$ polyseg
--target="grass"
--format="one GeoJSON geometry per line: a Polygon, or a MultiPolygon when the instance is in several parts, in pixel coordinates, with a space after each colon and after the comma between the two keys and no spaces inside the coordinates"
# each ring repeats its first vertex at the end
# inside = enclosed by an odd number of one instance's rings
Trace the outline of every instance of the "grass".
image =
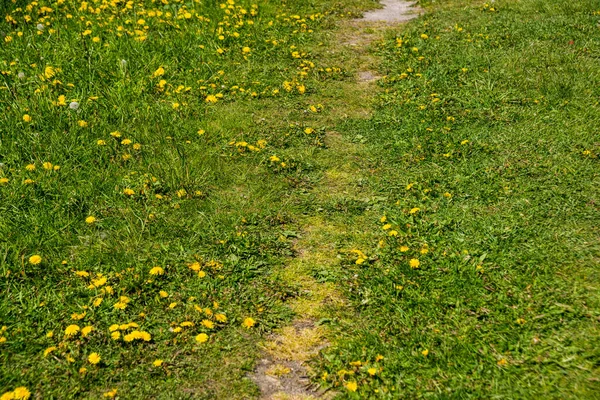
{"type": "Polygon", "coordinates": [[[347,121],[338,129],[349,138],[364,136],[369,156],[360,164],[377,171],[369,181],[370,190],[388,200],[379,205],[366,230],[379,230],[378,239],[354,244],[370,258],[358,266],[355,255],[346,255],[341,281],[353,306],[346,322],[337,325],[339,341],[322,356],[319,366],[328,373],[321,381],[334,387],[356,382],[359,390],[347,397],[532,398],[593,398],[598,390],[598,186],[599,69],[596,60],[600,47],[597,7],[592,2],[534,1],[497,2],[491,7],[480,2],[431,3],[425,16],[402,29],[390,32],[374,49],[382,57],[380,89],[372,119],[347,121]],[[420,261],[418,268],[411,268],[411,259],[420,261]],[[366,369],[377,368],[372,377],[366,369]]]}
{"type": "Polygon", "coordinates": [[[474,0],[422,1],[427,14],[404,26],[366,31],[383,37],[366,52],[338,45],[349,28],[343,21],[373,6],[374,2],[230,2],[194,1],[78,2],[6,2],[1,5],[2,23],[0,118],[0,322],[0,394],[22,387],[38,398],[257,398],[258,388],[248,377],[261,353],[266,335],[279,331],[292,345],[273,348],[276,353],[310,354],[323,336],[329,345],[310,361],[314,381],[343,398],[534,398],[593,398],[599,389],[598,206],[598,164],[600,11],[594,1],[498,1],[490,5],[474,0]],[[317,322],[308,340],[295,340],[290,322],[307,316],[317,322]],[[355,83],[354,74],[365,67],[379,69],[378,86],[355,83]],[[71,336],[65,332],[70,324],[81,329],[71,336]]]}

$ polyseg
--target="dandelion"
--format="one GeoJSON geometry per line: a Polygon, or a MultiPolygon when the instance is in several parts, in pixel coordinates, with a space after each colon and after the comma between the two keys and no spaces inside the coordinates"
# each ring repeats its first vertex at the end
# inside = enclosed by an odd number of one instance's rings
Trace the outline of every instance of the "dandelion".
{"type": "Polygon", "coordinates": [[[246,317],[241,325],[248,329],[249,329],[256,325],[256,321],[252,318],[250,317],[246,317]]]}
{"type": "Polygon", "coordinates": [[[351,392],[356,392],[358,388],[358,384],[354,381],[350,381],[345,384],[346,389],[351,392]]]}
{"type": "Polygon", "coordinates": [[[93,216],[88,216],[87,218],[86,216],[85,222],[88,224],[92,224],[96,222],[96,218],[93,216]]]}
{"type": "Polygon", "coordinates": [[[420,211],[420,208],[416,207],[413,208],[408,212],[413,215],[420,211]]]}
{"type": "Polygon", "coordinates": [[[81,333],[82,337],[86,337],[93,331],[93,327],[91,326],[87,326],[81,329],[81,333]]]}
{"type": "Polygon", "coordinates": [[[65,330],[65,336],[69,337],[74,335],[78,333],[80,330],[79,326],[74,324],[67,326],[67,328],[65,330]]]}
{"type": "Polygon", "coordinates": [[[10,392],[3,394],[1,397],[2,400],[14,399],[15,400],[25,400],[30,398],[31,394],[29,390],[25,387],[17,387],[12,393],[10,392]],[[11,397],[4,397],[8,394],[11,397]]]}
{"type": "Polygon", "coordinates": [[[208,341],[208,335],[204,333],[201,333],[195,337],[196,342],[200,343],[204,343],[208,341]]]}
{"type": "Polygon", "coordinates": [[[24,116],[23,114],[23,118],[22,116],[24,122],[31,122],[32,120],[31,116],[27,114],[25,114],[24,116]]]}
{"type": "Polygon", "coordinates": [[[207,95],[205,99],[205,102],[210,103],[216,103],[218,100],[216,96],[212,95],[207,95]]]}
{"type": "Polygon", "coordinates": [[[104,393],[103,396],[107,398],[115,398],[118,392],[116,388],[114,389],[113,389],[104,393]]]}
{"type": "Polygon", "coordinates": [[[165,71],[163,67],[160,67],[153,73],[152,78],[155,78],[164,75],[165,71]]]}
{"type": "Polygon", "coordinates": [[[106,142],[103,140],[97,140],[97,142],[96,142],[98,146],[102,146],[106,145],[106,142]]]}
{"type": "Polygon", "coordinates": [[[42,261],[42,257],[39,255],[32,255],[29,259],[29,263],[33,265],[37,265],[41,263],[42,261]]]}
{"type": "Polygon", "coordinates": [[[372,367],[367,370],[367,371],[370,376],[374,376],[376,374],[377,370],[377,369],[372,367]]]}
{"type": "Polygon", "coordinates": [[[27,165],[26,165],[25,169],[28,171],[34,171],[36,168],[35,164],[29,164],[27,165]]]}
{"type": "Polygon", "coordinates": [[[131,196],[135,194],[135,193],[132,189],[128,188],[127,188],[123,190],[123,193],[128,196],[131,196]]]}
{"type": "Polygon", "coordinates": [[[73,101],[69,103],[69,108],[72,110],[77,110],[79,107],[79,103],[75,101],[73,101]]]}
{"type": "Polygon", "coordinates": [[[51,352],[52,354],[52,352],[57,350],[57,347],[53,346],[51,346],[44,350],[44,357],[47,357],[51,352]]]}
{"type": "Polygon", "coordinates": [[[84,313],[73,313],[71,316],[72,319],[75,320],[80,320],[84,318],[86,314],[86,312],[82,312],[84,313]]]}
{"type": "Polygon", "coordinates": [[[86,127],[88,126],[88,122],[87,122],[83,120],[79,120],[78,122],[78,126],[83,127],[81,128],[86,127]]]}
{"type": "Polygon", "coordinates": [[[2,178],[0,178],[0,184],[7,184],[9,181],[9,179],[4,177],[2,178]]]}
{"type": "Polygon", "coordinates": [[[164,269],[158,266],[156,266],[149,270],[150,275],[163,275],[164,273],[164,269]]]}
{"type": "Polygon", "coordinates": [[[420,264],[420,261],[417,259],[412,258],[409,262],[410,267],[414,269],[415,269],[419,268],[420,264]]]}
{"type": "Polygon", "coordinates": [[[409,249],[409,247],[404,245],[402,246],[400,246],[399,250],[402,252],[407,252],[409,249]]]}
{"type": "Polygon", "coordinates": [[[160,297],[163,298],[167,298],[169,295],[166,291],[162,290],[159,293],[160,297]]]}
{"type": "Polygon", "coordinates": [[[113,340],[117,340],[120,339],[121,333],[118,331],[116,331],[111,333],[111,337],[113,340]]]}
{"type": "Polygon", "coordinates": [[[158,367],[162,366],[163,362],[163,360],[161,359],[157,359],[152,363],[154,367],[158,367]]]}
{"type": "Polygon", "coordinates": [[[223,323],[227,322],[227,317],[223,314],[215,314],[215,319],[219,322],[223,323]]]}
{"type": "Polygon", "coordinates": [[[214,327],[214,323],[212,321],[204,319],[201,323],[203,326],[209,329],[215,328],[214,327]]]}
{"type": "Polygon", "coordinates": [[[52,163],[48,162],[44,162],[42,165],[44,169],[48,170],[52,170],[53,168],[53,167],[52,163]]]}

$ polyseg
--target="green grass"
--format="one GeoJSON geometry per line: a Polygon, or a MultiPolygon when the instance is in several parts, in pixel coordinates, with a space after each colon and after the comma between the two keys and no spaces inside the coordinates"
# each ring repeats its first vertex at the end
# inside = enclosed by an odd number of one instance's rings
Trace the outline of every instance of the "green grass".
{"type": "Polygon", "coordinates": [[[265,122],[259,114],[271,115],[279,106],[302,112],[310,107],[306,100],[317,84],[339,79],[340,72],[323,63],[311,64],[308,46],[318,46],[315,30],[323,30],[342,12],[351,11],[351,7],[325,1],[285,6],[275,1],[255,5],[248,1],[226,3],[186,1],[87,2],[87,8],[78,1],[18,3],[3,2],[0,102],[4,111],[0,119],[0,224],[0,270],[2,339],[0,357],[0,387],[3,394],[23,385],[40,398],[99,398],[115,389],[124,398],[145,398],[160,393],[163,398],[253,397],[258,391],[246,376],[258,354],[257,338],[292,317],[283,300],[296,294],[296,287],[274,282],[270,271],[292,254],[291,243],[295,229],[290,192],[307,183],[306,171],[314,169],[308,161],[292,158],[293,148],[320,148],[321,131],[305,135],[304,126],[265,122]],[[152,336],[149,342],[113,340],[108,327],[133,322],[152,336]],[[94,329],[89,335],[67,337],[64,330],[71,324],[94,329]],[[202,277],[187,267],[197,261],[206,275],[202,277]],[[88,363],[88,356],[96,351],[102,359],[98,365],[88,363]],[[210,335],[207,343],[197,344],[194,337],[202,332],[210,335]],[[131,299],[124,309],[114,308],[122,295],[131,299]],[[258,322],[250,330],[241,325],[249,316],[258,322]],[[102,276],[107,280],[101,287],[87,287],[102,276]],[[155,265],[164,269],[164,275],[149,275],[155,265]],[[215,313],[225,314],[227,322],[217,322],[215,313]],[[38,265],[28,261],[35,254],[42,258],[38,265]],[[285,167],[269,159],[278,154],[285,167]],[[202,325],[203,319],[215,323],[213,329],[202,325]],[[172,331],[186,321],[195,325],[172,331]],[[164,360],[161,367],[153,367],[154,360],[164,360]],[[79,108],[68,107],[73,100],[79,108]]]}
{"type": "Polygon", "coordinates": [[[339,256],[302,269],[313,273],[316,282],[332,284],[348,300],[322,320],[330,345],[312,362],[315,380],[344,398],[594,398],[599,388],[598,214],[600,97],[600,9],[594,1],[496,1],[491,8],[480,1],[422,2],[427,15],[387,32],[366,57],[340,45],[339,23],[376,3],[363,1],[259,2],[240,1],[222,9],[219,2],[174,1],[88,2],[93,11],[72,0],[30,3],[21,0],[1,3],[0,92],[0,285],[0,394],[25,386],[35,398],[104,398],[104,394],[126,398],[257,398],[258,389],[248,376],[260,354],[259,341],[294,318],[289,302],[302,298],[302,286],[280,276],[299,249],[294,245],[313,220],[323,224],[309,249],[327,248],[305,260],[318,260],[333,247],[339,256]],[[355,84],[353,76],[366,60],[380,66],[379,90],[355,84]],[[111,337],[110,325],[137,322],[116,340],[111,337]],[[87,336],[64,334],[70,324],[94,327],[87,336]],[[135,329],[150,333],[150,340],[123,341],[124,335],[135,329]],[[360,265],[353,249],[364,252],[368,259],[360,265]],[[87,359],[94,351],[102,358],[97,365],[87,359]],[[107,283],[89,288],[92,281],[104,277],[107,283]],[[242,325],[248,317],[257,321],[251,329],[242,325]],[[409,267],[411,258],[421,261],[417,270],[409,267]],[[209,336],[204,344],[195,340],[202,332],[209,336]],[[158,265],[165,274],[149,274],[158,265]]]}
{"type": "Polygon", "coordinates": [[[347,397],[406,398],[426,397],[447,398],[594,398],[598,392],[599,355],[598,241],[599,131],[600,35],[596,2],[533,1],[494,2],[495,13],[481,2],[447,2],[427,8],[428,14],[404,28],[390,33],[375,49],[382,58],[381,71],[387,76],[381,81],[375,114],[370,120],[349,121],[338,128],[350,138],[359,134],[366,139],[370,157],[362,163],[378,172],[369,181],[370,190],[388,199],[364,229],[379,230],[379,240],[354,244],[370,256],[370,263],[355,265],[356,256],[346,256],[344,285],[354,306],[347,322],[338,326],[340,341],[326,352],[318,366],[329,374],[323,381],[335,387],[357,381],[358,392],[347,397]],[[408,266],[411,258],[421,261],[417,270],[408,266]],[[366,370],[370,367],[379,368],[372,378],[366,370]],[[363,366],[351,366],[352,361],[361,361],[363,366]],[[377,354],[386,358],[376,363],[377,354]]]}

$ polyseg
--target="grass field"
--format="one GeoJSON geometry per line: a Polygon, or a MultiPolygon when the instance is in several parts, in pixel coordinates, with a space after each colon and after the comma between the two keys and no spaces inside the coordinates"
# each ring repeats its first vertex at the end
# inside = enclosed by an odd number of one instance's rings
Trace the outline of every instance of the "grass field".
{"type": "Polygon", "coordinates": [[[369,1],[260,1],[165,0],[15,1],[0,4],[0,105],[0,383],[1,398],[257,398],[260,390],[249,376],[264,353],[264,342],[269,335],[308,315],[326,346],[306,362],[313,381],[341,398],[597,398],[600,388],[599,208],[600,166],[600,7],[595,0],[420,1],[426,14],[405,25],[363,31],[378,38],[359,51],[343,44],[354,28],[346,22],[377,3],[369,1]],[[374,84],[357,83],[355,76],[367,65],[382,77],[374,84]]]}

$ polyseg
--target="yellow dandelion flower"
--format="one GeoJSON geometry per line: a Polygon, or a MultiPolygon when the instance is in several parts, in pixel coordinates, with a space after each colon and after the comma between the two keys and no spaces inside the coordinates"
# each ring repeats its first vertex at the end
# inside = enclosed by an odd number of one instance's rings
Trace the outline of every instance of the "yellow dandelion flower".
{"type": "Polygon", "coordinates": [[[201,333],[195,337],[196,342],[200,343],[204,343],[208,341],[208,335],[204,333],[201,333]]]}
{"type": "Polygon", "coordinates": [[[410,267],[414,269],[419,268],[420,264],[420,261],[417,259],[412,258],[409,262],[410,267]]]}
{"type": "Polygon", "coordinates": [[[12,399],[19,400],[24,400],[29,399],[31,394],[29,390],[25,387],[16,387],[12,394],[12,399]]]}
{"type": "Polygon", "coordinates": [[[256,322],[253,318],[249,317],[246,317],[241,325],[248,329],[253,328],[251,327],[255,326],[256,322]]]}
{"type": "Polygon", "coordinates": [[[87,336],[93,331],[93,327],[91,326],[87,326],[81,329],[81,333],[82,337],[86,337],[87,336]]]}
{"type": "Polygon", "coordinates": [[[165,71],[163,67],[160,67],[153,73],[152,78],[155,78],[164,75],[165,71]]]}
{"type": "Polygon", "coordinates": [[[24,116],[23,114],[23,118],[22,116],[24,122],[30,122],[32,121],[32,117],[30,115],[26,114],[24,116]]]}
{"type": "Polygon", "coordinates": [[[58,349],[56,348],[58,347],[52,346],[44,350],[44,357],[46,357],[52,352],[58,349]]]}
{"type": "Polygon", "coordinates": [[[158,266],[151,268],[149,272],[151,276],[152,275],[163,275],[164,273],[164,269],[158,266]]]}
{"type": "Polygon", "coordinates": [[[358,384],[354,381],[349,381],[351,382],[348,382],[344,385],[348,391],[352,392],[356,392],[358,388],[358,384]]]}
{"type": "Polygon", "coordinates": [[[132,189],[128,188],[127,188],[123,190],[123,193],[128,196],[131,196],[135,194],[135,193],[132,189]]]}
{"type": "Polygon", "coordinates": [[[152,364],[154,365],[152,366],[158,367],[162,366],[163,362],[164,361],[160,359],[156,359],[152,364]]]}
{"type": "Polygon", "coordinates": [[[219,322],[223,323],[227,322],[227,317],[223,314],[215,314],[215,319],[219,322]]]}
{"type": "Polygon", "coordinates": [[[33,265],[37,265],[41,263],[42,261],[42,257],[39,255],[32,255],[29,259],[29,263],[33,265]]]}
{"type": "Polygon", "coordinates": [[[166,291],[162,290],[159,293],[160,297],[163,298],[167,298],[169,295],[166,291]]]}
{"type": "Polygon", "coordinates": [[[65,336],[69,337],[74,335],[78,333],[80,330],[79,326],[74,324],[67,326],[67,328],[65,330],[65,336]]]}
{"type": "Polygon", "coordinates": [[[215,328],[214,327],[214,323],[211,321],[206,319],[201,322],[203,326],[204,326],[209,329],[215,328]]]}
{"type": "Polygon", "coordinates": [[[86,216],[85,222],[88,224],[94,224],[92,223],[96,222],[96,218],[93,216],[88,216],[87,218],[86,216]]]}

